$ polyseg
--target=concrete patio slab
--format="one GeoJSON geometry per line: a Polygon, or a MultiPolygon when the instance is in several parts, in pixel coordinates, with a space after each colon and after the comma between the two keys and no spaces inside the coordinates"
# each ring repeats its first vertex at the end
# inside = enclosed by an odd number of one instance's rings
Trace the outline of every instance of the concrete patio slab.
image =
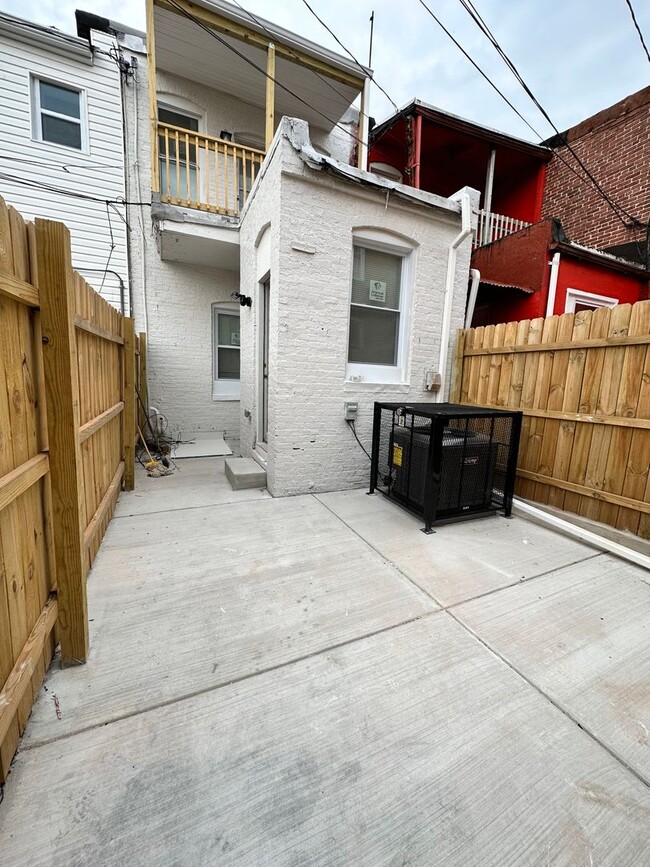
{"type": "Polygon", "coordinates": [[[448,606],[597,555],[595,549],[519,518],[506,519],[500,516],[439,526],[433,535],[428,536],[420,532],[422,521],[380,495],[368,496],[363,490],[318,494],[317,498],[379,552],[428,593],[442,606],[448,606]]]}
{"type": "Polygon", "coordinates": [[[33,745],[181,698],[420,616],[435,609],[435,604],[311,496],[279,500],[267,499],[115,519],[110,526],[89,579],[91,654],[86,665],[63,670],[54,667],[34,708],[23,745],[33,745]],[[56,718],[51,693],[57,694],[63,719],[56,718]]]}
{"type": "Polygon", "coordinates": [[[610,755],[442,611],[418,621],[259,676],[19,754],[0,815],[0,839],[7,841],[3,863],[14,867],[215,865],[267,867],[418,867],[502,867],[506,865],[647,865],[649,858],[650,792],[610,755]]]}
{"type": "Polygon", "coordinates": [[[607,555],[602,555],[585,563],[560,570],[531,582],[455,607],[454,614],[515,668],[533,682],[650,784],[650,576],[645,570],[607,555]]]}
{"type": "Polygon", "coordinates": [[[189,508],[270,498],[269,492],[257,490],[247,490],[233,491],[224,473],[224,458],[214,458],[207,457],[182,459],[173,475],[160,478],[149,478],[145,471],[138,467],[136,491],[121,493],[115,513],[116,517],[123,517],[189,508]]]}

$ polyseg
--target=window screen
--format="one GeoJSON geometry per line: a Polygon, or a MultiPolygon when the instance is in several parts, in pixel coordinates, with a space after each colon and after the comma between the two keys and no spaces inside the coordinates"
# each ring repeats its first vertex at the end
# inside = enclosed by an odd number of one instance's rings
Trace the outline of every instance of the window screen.
{"type": "Polygon", "coordinates": [[[402,268],[402,257],[381,251],[355,246],[354,253],[348,359],[350,363],[397,365],[401,300],[402,268]]]}

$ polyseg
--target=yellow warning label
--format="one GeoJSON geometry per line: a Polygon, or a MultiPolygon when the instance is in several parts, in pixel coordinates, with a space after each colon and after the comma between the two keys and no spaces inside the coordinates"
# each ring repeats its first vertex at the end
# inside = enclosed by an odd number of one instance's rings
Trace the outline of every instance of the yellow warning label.
{"type": "Polygon", "coordinates": [[[401,467],[402,465],[403,448],[398,445],[394,445],[393,448],[393,461],[392,459],[393,466],[401,467]]]}

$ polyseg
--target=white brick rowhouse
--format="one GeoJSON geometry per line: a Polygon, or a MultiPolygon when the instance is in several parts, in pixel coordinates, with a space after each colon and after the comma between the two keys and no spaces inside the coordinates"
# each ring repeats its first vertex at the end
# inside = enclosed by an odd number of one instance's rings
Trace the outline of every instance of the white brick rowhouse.
{"type": "MultiPolygon", "coordinates": [[[[243,455],[265,457],[257,442],[260,435],[260,352],[262,280],[270,273],[268,423],[267,475],[269,489],[274,496],[357,487],[367,482],[370,464],[344,419],[344,402],[358,401],[357,433],[369,451],[374,401],[422,401],[436,399],[425,387],[425,372],[438,369],[447,271],[451,244],[462,228],[460,203],[387,182],[367,173],[320,159],[310,146],[306,123],[284,118],[263,170],[243,212],[240,234],[241,254],[241,292],[253,299],[252,307],[242,311],[242,416],[241,447],[243,455]],[[347,362],[354,238],[376,237],[409,251],[409,268],[405,366],[400,382],[350,381],[347,362]]],[[[472,239],[468,236],[458,250],[452,287],[451,338],[463,323],[472,239]]],[[[479,193],[465,190],[475,210],[479,193]]],[[[447,394],[449,364],[443,393],[447,394]]]]}
{"type": "MultiPolygon", "coordinates": [[[[212,306],[239,311],[239,305],[231,301],[231,295],[239,289],[239,264],[247,262],[248,251],[239,251],[239,219],[172,206],[161,207],[154,195],[153,208],[137,206],[129,208],[132,302],[137,329],[148,332],[148,370],[150,403],[168,418],[170,431],[185,438],[203,430],[223,433],[228,444],[238,453],[240,402],[236,399],[214,399],[212,389],[212,306]],[[170,242],[162,238],[161,227],[174,224],[186,232],[181,244],[188,250],[188,235],[201,236],[203,259],[210,233],[228,235],[230,251],[226,256],[215,244],[210,264],[197,264],[190,249],[177,261],[170,260],[170,242]]],[[[225,128],[251,141],[264,141],[264,111],[221,92],[158,69],[157,78],[158,104],[201,115],[204,132],[218,137],[225,128]]],[[[146,44],[131,34],[123,40],[122,49],[125,58],[136,58],[135,73],[124,88],[128,190],[128,199],[137,203],[151,196],[151,158],[146,44]]],[[[332,132],[317,131],[317,147],[346,163],[350,158],[353,140],[349,132],[355,125],[344,118],[332,132]]]]}

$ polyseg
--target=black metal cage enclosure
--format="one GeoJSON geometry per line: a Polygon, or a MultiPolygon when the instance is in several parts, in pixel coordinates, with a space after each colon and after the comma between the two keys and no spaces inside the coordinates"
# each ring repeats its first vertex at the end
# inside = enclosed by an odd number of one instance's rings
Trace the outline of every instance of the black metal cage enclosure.
{"type": "Polygon", "coordinates": [[[434,524],[491,514],[502,508],[507,517],[511,512],[522,418],[521,412],[444,403],[375,403],[374,414],[370,492],[378,490],[424,519],[424,532],[431,532],[434,524]]]}

